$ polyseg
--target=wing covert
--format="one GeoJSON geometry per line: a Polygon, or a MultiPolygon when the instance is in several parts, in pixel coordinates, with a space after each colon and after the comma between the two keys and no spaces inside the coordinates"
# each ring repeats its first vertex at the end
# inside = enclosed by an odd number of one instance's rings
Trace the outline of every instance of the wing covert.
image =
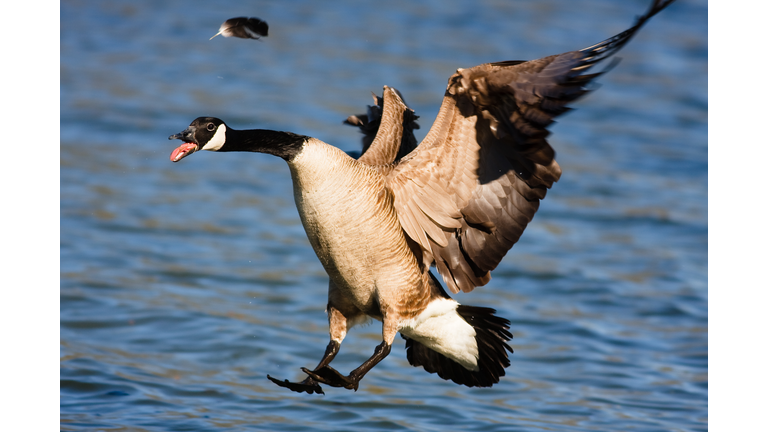
{"type": "Polygon", "coordinates": [[[547,141],[548,127],[556,117],[569,110],[568,105],[588,92],[587,85],[603,72],[585,73],[595,64],[609,57],[621,48],[647,20],[672,2],[656,0],[649,11],[631,28],[592,47],[530,61],[510,61],[485,64],[467,69],[460,69],[450,77],[440,110],[432,128],[419,146],[392,166],[381,170],[395,196],[394,204],[404,230],[420,251],[415,251],[426,268],[434,264],[452,292],[468,292],[490,281],[490,273],[518,240],[537,210],[547,191],[561,177],[561,170],[554,158],[555,152],[547,141]]]}

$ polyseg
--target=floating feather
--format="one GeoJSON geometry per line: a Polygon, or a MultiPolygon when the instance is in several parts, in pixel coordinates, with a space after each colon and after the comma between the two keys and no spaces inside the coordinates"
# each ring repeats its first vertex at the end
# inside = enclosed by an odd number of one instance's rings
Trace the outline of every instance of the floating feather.
{"type": "Polygon", "coordinates": [[[228,19],[219,27],[219,32],[209,39],[212,39],[220,34],[225,37],[235,37],[249,39],[258,39],[262,36],[268,36],[268,24],[264,21],[258,18],[238,17],[236,18],[228,19]]]}

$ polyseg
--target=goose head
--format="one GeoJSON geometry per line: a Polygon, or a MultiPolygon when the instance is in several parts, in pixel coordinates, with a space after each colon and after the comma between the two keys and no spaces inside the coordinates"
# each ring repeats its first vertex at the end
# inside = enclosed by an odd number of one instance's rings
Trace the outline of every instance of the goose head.
{"type": "Polygon", "coordinates": [[[179,139],[184,142],[171,153],[170,160],[176,162],[199,150],[206,150],[220,152],[230,152],[237,151],[266,153],[281,157],[286,161],[291,159],[298,154],[309,137],[288,132],[283,132],[263,129],[237,130],[230,128],[220,119],[213,117],[198,117],[182,132],[169,136],[170,140],[179,139]]]}
{"type": "Polygon", "coordinates": [[[173,162],[177,162],[183,158],[199,150],[219,151],[224,147],[227,141],[227,125],[221,120],[214,117],[197,117],[183,132],[169,136],[169,140],[179,139],[184,142],[171,153],[170,160],[173,162]]]}

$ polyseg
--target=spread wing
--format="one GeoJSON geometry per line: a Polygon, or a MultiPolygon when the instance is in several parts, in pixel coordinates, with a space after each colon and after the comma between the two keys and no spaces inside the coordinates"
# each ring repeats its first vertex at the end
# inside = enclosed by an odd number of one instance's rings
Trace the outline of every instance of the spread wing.
{"type": "Polygon", "coordinates": [[[349,116],[343,123],[354,126],[358,126],[363,134],[363,144],[362,155],[359,160],[370,165],[386,165],[400,159],[416,148],[417,142],[412,130],[419,128],[414,111],[407,106],[401,95],[396,89],[385,86],[383,92],[383,97],[373,96],[375,105],[369,106],[367,114],[349,116]]]}
{"type": "MultiPolygon", "coordinates": [[[[554,158],[555,153],[547,141],[547,128],[556,117],[570,109],[566,106],[586,93],[588,84],[601,73],[585,74],[592,66],[617,52],[646,21],[672,2],[656,0],[648,12],[630,29],[591,47],[527,62],[514,61],[486,64],[457,71],[450,79],[435,123],[421,144],[397,163],[380,169],[395,197],[394,204],[403,229],[411,241],[411,247],[426,267],[434,264],[452,292],[468,292],[490,281],[490,273],[519,238],[537,210],[548,189],[560,178],[561,170],[554,158]]],[[[372,148],[381,135],[386,136],[383,119],[372,148]]],[[[395,126],[403,126],[394,119],[395,126]]]]}

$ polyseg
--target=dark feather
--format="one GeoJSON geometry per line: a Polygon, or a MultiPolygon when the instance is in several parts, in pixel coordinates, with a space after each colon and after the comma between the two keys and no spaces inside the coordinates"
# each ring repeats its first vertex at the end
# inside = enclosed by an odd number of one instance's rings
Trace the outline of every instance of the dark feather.
{"type": "Polygon", "coordinates": [[[220,34],[225,37],[235,37],[247,39],[257,39],[268,36],[268,24],[264,21],[258,18],[238,17],[236,18],[228,19],[221,25],[218,33],[209,39],[212,39],[220,34]]]}
{"type": "Polygon", "coordinates": [[[406,348],[407,358],[410,364],[416,367],[421,366],[429,373],[437,373],[440,378],[471,387],[490,387],[494,384],[499,382],[500,377],[505,375],[505,369],[510,363],[507,351],[513,353],[512,348],[506,343],[512,338],[512,334],[508,331],[510,322],[504,318],[494,315],[496,310],[489,308],[459,305],[456,312],[475,329],[479,356],[478,361],[479,371],[471,371],[466,369],[458,363],[414,340],[401,335],[406,341],[406,348]]]}
{"type": "MultiPolygon", "coordinates": [[[[367,107],[367,114],[350,115],[343,123],[352,126],[357,126],[363,134],[362,142],[363,144],[361,152],[347,152],[353,157],[357,159],[361,157],[369,148],[373,142],[380,128],[384,111],[384,98],[376,95],[372,94],[375,105],[367,107]]],[[[402,136],[398,144],[398,151],[394,161],[398,161],[413,150],[418,144],[412,130],[420,128],[419,124],[415,121],[419,118],[412,109],[408,108],[399,92],[396,91],[405,108],[402,114],[402,120],[401,124],[395,124],[396,127],[402,127],[402,136]]],[[[379,161],[379,163],[390,163],[393,161],[379,161]]]]}

